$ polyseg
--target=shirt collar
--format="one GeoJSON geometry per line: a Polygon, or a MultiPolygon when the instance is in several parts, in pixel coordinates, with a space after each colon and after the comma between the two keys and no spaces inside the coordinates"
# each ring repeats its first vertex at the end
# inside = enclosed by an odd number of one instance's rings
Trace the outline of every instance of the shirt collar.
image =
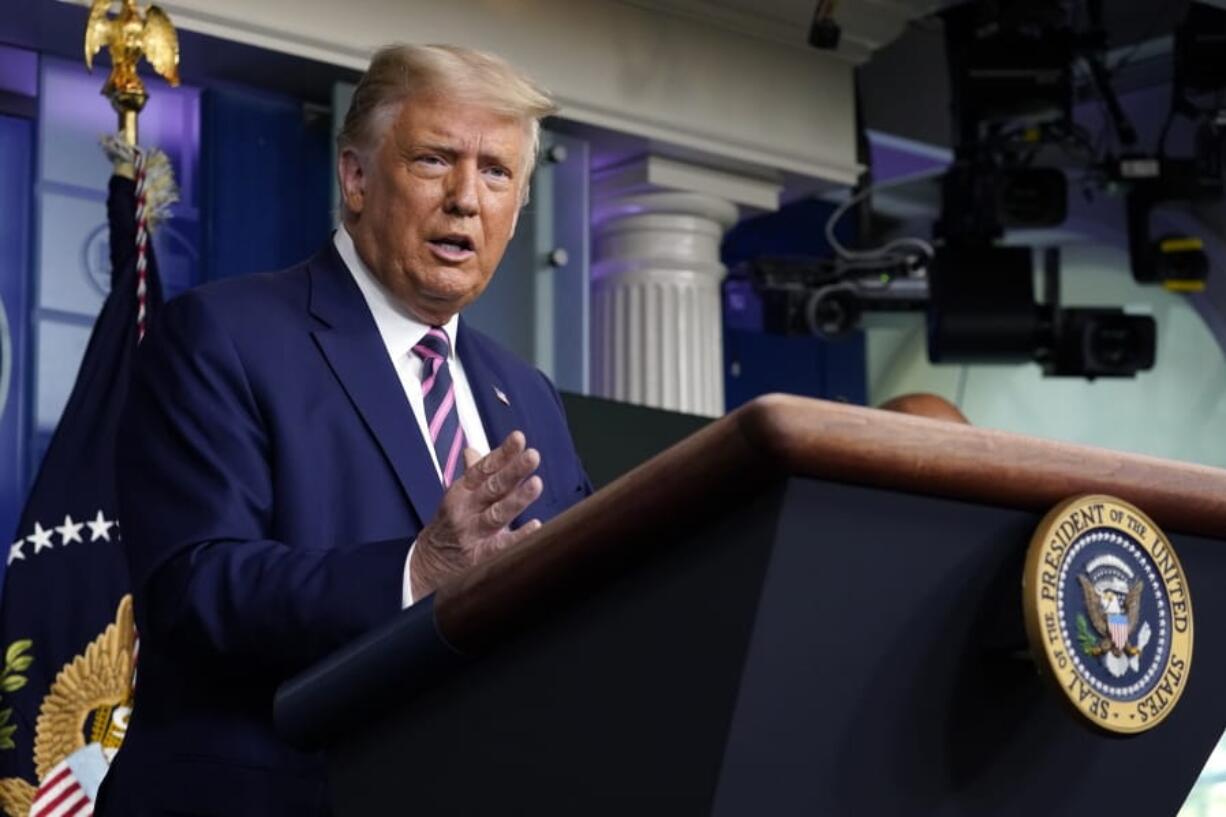
{"type": "MultiPolygon", "coordinates": [[[[345,226],[341,225],[334,233],[333,240],[338,253],[358,286],[376,324],[377,328],[390,356],[394,360],[411,351],[431,327],[414,317],[373,274],[359,256],[353,241],[345,226]]],[[[458,315],[454,315],[443,327],[447,333],[451,343],[450,360],[454,361],[456,354],[458,323],[458,315]]]]}

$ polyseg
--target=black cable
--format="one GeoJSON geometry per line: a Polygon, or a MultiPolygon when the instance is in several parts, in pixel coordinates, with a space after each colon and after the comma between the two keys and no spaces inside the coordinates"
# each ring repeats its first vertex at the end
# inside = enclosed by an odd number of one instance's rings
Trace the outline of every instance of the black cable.
{"type": "MultiPolygon", "coordinates": [[[[1155,155],[1159,158],[1165,158],[1165,153],[1167,138],[1175,117],[1178,105],[1177,100],[1173,97],[1170,106],[1158,139],[1155,151],[1155,155]]],[[[1176,94],[1179,92],[1173,89],[1172,94],[1176,94]]]]}
{"type": "Polygon", "coordinates": [[[1114,127],[1121,146],[1126,148],[1135,145],[1137,138],[1137,132],[1125,113],[1111,84],[1111,77],[1101,60],[1096,55],[1086,55],[1084,59],[1088,66],[1094,83],[1099,91],[1100,98],[1105,105],[1111,122],[1114,127]]]}

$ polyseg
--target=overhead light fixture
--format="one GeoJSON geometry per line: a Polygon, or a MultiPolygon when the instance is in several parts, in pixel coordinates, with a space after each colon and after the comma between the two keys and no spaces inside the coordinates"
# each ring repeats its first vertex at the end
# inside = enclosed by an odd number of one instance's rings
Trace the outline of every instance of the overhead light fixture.
{"type": "Polygon", "coordinates": [[[819,0],[815,9],[808,37],[809,44],[815,48],[822,50],[836,50],[840,40],[841,30],[834,18],[834,12],[837,5],[837,0],[819,0]]]}

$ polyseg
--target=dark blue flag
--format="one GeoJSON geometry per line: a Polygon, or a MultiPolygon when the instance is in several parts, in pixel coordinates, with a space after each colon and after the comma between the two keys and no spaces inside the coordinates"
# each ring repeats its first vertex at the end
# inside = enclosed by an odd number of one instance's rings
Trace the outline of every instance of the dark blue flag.
{"type": "MultiPolygon", "coordinates": [[[[131,701],[135,645],[127,573],[118,529],[114,469],[117,429],[138,342],[137,192],[133,181],[117,176],[111,178],[107,203],[111,262],[111,289],[95,325],[73,389],[34,484],[9,550],[0,614],[0,806],[13,817],[62,809],[64,814],[89,814],[96,786],[124,735],[131,701]]],[[[144,300],[148,320],[163,301],[151,241],[147,241],[144,300]]]]}

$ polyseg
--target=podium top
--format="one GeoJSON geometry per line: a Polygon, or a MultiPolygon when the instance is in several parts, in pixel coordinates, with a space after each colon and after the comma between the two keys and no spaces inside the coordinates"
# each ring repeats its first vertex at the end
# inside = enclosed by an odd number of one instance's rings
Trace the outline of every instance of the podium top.
{"type": "Polygon", "coordinates": [[[641,556],[645,530],[677,529],[696,514],[712,513],[774,479],[801,476],[1043,512],[1068,496],[1104,492],[1134,503],[1166,530],[1226,538],[1226,470],[1089,447],[832,402],[775,394],[758,398],[641,465],[557,518],[514,550],[481,565],[439,589],[433,604],[438,627],[449,643],[463,651],[478,651],[523,620],[549,609],[561,597],[641,556]]]}

